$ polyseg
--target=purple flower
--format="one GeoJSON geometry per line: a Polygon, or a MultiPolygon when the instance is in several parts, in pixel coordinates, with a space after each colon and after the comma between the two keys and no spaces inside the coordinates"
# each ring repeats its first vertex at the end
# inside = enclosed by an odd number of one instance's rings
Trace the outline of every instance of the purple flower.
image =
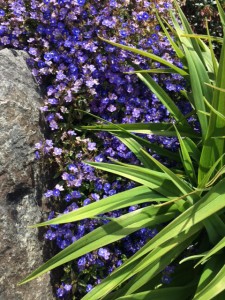
{"type": "Polygon", "coordinates": [[[108,260],[110,256],[110,252],[105,248],[101,248],[98,250],[98,254],[101,258],[102,257],[106,260],[108,260]]]}
{"type": "Polygon", "coordinates": [[[81,198],[81,193],[78,191],[73,191],[71,194],[72,198],[78,199],[81,198]]]}
{"type": "Polygon", "coordinates": [[[37,142],[39,143],[35,143],[35,149],[36,149],[40,150],[41,149],[43,145],[42,142],[37,142]]]}
{"type": "Polygon", "coordinates": [[[96,150],[96,143],[92,142],[88,142],[88,150],[91,151],[96,150]]]}
{"type": "Polygon", "coordinates": [[[93,286],[90,284],[88,284],[86,288],[86,292],[88,293],[89,292],[93,289],[93,286]]]}
{"type": "Polygon", "coordinates": [[[29,53],[30,54],[34,56],[38,55],[37,54],[37,49],[32,47],[30,47],[28,51],[29,53]]]}
{"type": "Polygon", "coordinates": [[[113,112],[117,110],[115,109],[117,109],[115,105],[110,104],[107,108],[108,111],[113,112]]]}
{"type": "Polygon", "coordinates": [[[57,122],[55,120],[51,120],[49,124],[49,125],[51,129],[51,130],[55,130],[59,128],[57,122]]]}
{"type": "Polygon", "coordinates": [[[88,198],[86,198],[83,202],[83,206],[85,206],[91,203],[91,200],[88,198]]]}
{"type": "Polygon", "coordinates": [[[54,240],[56,237],[55,231],[54,233],[52,230],[48,230],[45,235],[45,238],[49,240],[54,240]]]}
{"type": "Polygon", "coordinates": [[[62,149],[60,148],[55,147],[53,153],[55,156],[60,156],[62,153],[62,149]]]}
{"type": "Polygon", "coordinates": [[[75,164],[69,164],[68,167],[69,170],[74,173],[78,172],[78,169],[75,164]]]}
{"type": "Polygon", "coordinates": [[[71,130],[67,131],[68,134],[72,136],[76,136],[76,132],[75,134],[74,130],[71,130]]]}
{"type": "Polygon", "coordinates": [[[67,194],[64,199],[65,199],[66,202],[70,202],[72,200],[72,196],[69,194],[67,194]]]}
{"type": "Polygon", "coordinates": [[[53,196],[53,191],[51,190],[47,190],[46,194],[45,192],[44,195],[47,199],[48,198],[52,196],[53,196]]]}
{"type": "Polygon", "coordinates": [[[171,277],[170,277],[167,275],[163,275],[161,280],[162,282],[162,283],[166,284],[170,284],[172,280],[171,277]]]}
{"type": "Polygon", "coordinates": [[[35,151],[34,154],[35,154],[35,158],[36,160],[40,159],[40,155],[39,151],[35,151]]]}
{"type": "Polygon", "coordinates": [[[104,156],[105,155],[101,154],[97,156],[96,155],[95,160],[97,162],[102,162],[104,160],[104,156]]]}
{"type": "Polygon", "coordinates": [[[66,284],[65,283],[64,288],[66,291],[67,292],[68,292],[72,289],[72,285],[68,284],[66,284]]]}
{"type": "Polygon", "coordinates": [[[77,264],[80,271],[84,269],[86,264],[86,258],[85,257],[81,257],[78,261],[77,264]]]}
{"type": "Polygon", "coordinates": [[[100,198],[99,194],[95,193],[92,193],[91,196],[95,201],[98,201],[100,198]]]}
{"type": "Polygon", "coordinates": [[[62,298],[65,294],[65,290],[61,288],[58,288],[56,291],[56,293],[57,297],[62,298]]]}

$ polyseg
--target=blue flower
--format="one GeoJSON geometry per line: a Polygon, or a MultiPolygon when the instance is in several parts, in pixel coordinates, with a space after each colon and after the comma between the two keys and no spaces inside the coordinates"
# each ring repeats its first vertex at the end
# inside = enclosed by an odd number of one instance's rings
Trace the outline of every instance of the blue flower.
{"type": "Polygon", "coordinates": [[[62,298],[65,294],[65,293],[64,289],[60,288],[59,287],[56,291],[56,293],[57,297],[62,298]]]}
{"type": "Polygon", "coordinates": [[[53,192],[53,196],[57,197],[60,196],[60,190],[58,189],[54,189],[53,192]]]}
{"type": "Polygon", "coordinates": [[[78,267],[80,271],[84,269],[86,264],[86,258],[85,257],[81,257],[77,262],[78,267]]]}
{"type": "Polygon", "coordinates": [[[86,291],[87,293],[91,291],[93,287],[91,284],[88,284],[86,288],[86,291]]]}
{"type": "Polygon", "coordinates": [[[0,25],[0,36],[1,36],[6,32],[7,28],[6,26],[2,25],[0,25]]]}
{"type": "Polygon", "coordinates": [[[0,9],[0,17],[4,17],[5,15],[5,11],[2,9],[0,9]]]}
{"type": "Polygon", "coordinates": [[[44,195],[47,199],[48,198],[52,196],[53,196],[53,191],[51,190],[47,190],[46,194],[45,192],[44,195]]]}
{"type": "Polygon", "coordinates": [[[83,206],[85,206],[91,203],[91,200],[88,198],[83,201],[83,206]]]}
{"type": "Polygon", "coordinates": [[[73,191],[71,194],[72,198],[78,199],[81,198],[81,193],[78,191],[73,191]]]}
{"type": "Polygon", "coordinates": [[[85,4],[86,0],[77,0],[78,5],[83,6],[85,4]]]}
{"type": "Polygon", "coordinates": [[[170,284],[172,280],[171,277],[170,277],[167,275],[163,275],[161,280],[162,282],[162,283],[166,284],[170,284]]]}

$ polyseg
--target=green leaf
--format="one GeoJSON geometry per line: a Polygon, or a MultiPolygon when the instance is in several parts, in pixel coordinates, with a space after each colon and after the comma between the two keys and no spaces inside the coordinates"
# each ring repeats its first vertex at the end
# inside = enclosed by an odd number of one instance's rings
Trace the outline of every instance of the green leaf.
{"type": "Polygon", "coordinates": [[[213,85],[206,83],[204,83],[214,89],[216,89],[222,92],[225,92],[225,89],[219,88],[213,85]]]}
{"type": "MultiPolygon", "coordinates": [[[[184,29],[185,33],[190,34],[194,34],[190,25],[188,21],[180,7],[176,1],[174,1],[175,5],[179,15],[181,21],[184,29]]],[[[192,47],[195,52],[202,62],[203,64],[204,62],[204,60],[201,49],[199,45],[199,41],[197,41],[194,39],[191,40],[189,39],[191,47],[192,47]]],[[[175,20],[175,18],[173,14],[171,12],[171,14],[173,21],[175,20]]],[[[187,55],[185,55],[185,58],[188,59],[187,55]]],[[[176,23],[174,21],[174,25],[178,23],[176,23]]],[[[183,37],[181,40],[182,43],[183,39],[183,37]]],[[[178,28],[176,25],[176,29],[178,28]]]]}
{"type": "MultiPolygon", "coordinates": [[[[103,292],[103,286],[106,292],[106,293],[112,290],[122,282],[122,281],[127,280],[138,272],[142,270],[148,266],[143,263],[143,259],[138,265],[133,263],[146,255],[146,254],[151,255],[151,251],[160,247],[171,239],[171,237],[183,236],[183,232],[185,234],[190,230],[196,230],[195,233],[202,229],[202,222],[209,217],[220,210],[225,207],[225,204],[223,200],[224,196],[225,188],[225,178],[220,182],[200,200],[190,208],[183,213],[174,220],[168,225],[159,232],[155,237],[144,246],[126,262],[116,270],[108,277],[97,287],[90,293],[98,292],[103,292]],[[129,268],[130,265],[133,268],[129,268]]],[[[144,259],[146,263],[146,256],[144,259]]],[[[93,300],[99,298],[92,298],[93,300]]]]}
{"type": "Polygon", "coordinates": [[[225,33],[225,14],[223,9],[219,1],[220,0],[216,0],[217,5],[219,13],[220,19],[224,29],[224,35],[225,33]]]}
{"type": "Polygon", "coordinates": [[[152,78],[149,74],[137,74],[137,75],[146,85],[158,98],[162,103],[168,110],[172,115],[178,123],[180,123],[184,126],[190,127],[190,126],[186,120],[183,115],[175,104],[174,102],[169,96],[152,78]]]}
{"type": "MultiPolygon", "coordinates": [[[[173,14],[171,14],[172,19],[185,52],[185,57],[187,60],[190,80],[194,102],[194,105],[197,111],[201,110],[202,112],[207,111],[203,100],[203,96],[209,99],[211,98],[212,94],[211,90],[205,88],[204,82],[210,83],[210,79],[206,69],[207,64],[202,54],[199,44],[195,39],[191,39],[187,38],[181,36],[183,33],[173,14]]],[[[203,138],[205,138],[208,126],[207,116],[198,113],[198,117],[200,122],[203,138]]],[[[185,31],[185,33],[191,34],[193,33],[190,26],[187,21],[181,9],[180,9],[177,4],[177,8],[185,31]]]]}
{"type": "MultiPolygon", "coordinates": [[[[225,152],[225,139],[214,139],[211,137],[223,136],[225,131],[225,120],[218,116],[215,112],[211,110],[210,112],[209,127],[208,125],[207,135],[203,145],[198,175],[198,182],[200,183],[208,171],[212,166],[225,152]]],[[[225,115],[224,92],[220,90],[225,88],[225,71],[224,73],[225,65],[225,35],[224,40],[222,47],[220,58],[219,66],[215,86],[220,89],[214,89],[212,103],[210,103],[214,110],[215,110],[222,115],[225,115]]],[[[224,164],[224,160],[221,160],[221,166],[225,165],[224,164]]],[[[208,100],[212,98],[204,97],[208,100]]]]}
{"type": "MultiPolygon", "coordinates": [[[[166,197],[169,199],[173,198],[177,196],[181,196],[182,194],[179,188],[178,188],[170,181],[170,177],[168,175],[161,172],[151,170],[133,165],[129,165],[123,164],[123,166],[113,165],[115,164],[87,162],[87,164],[96,168],[119,175],[141,184],[146,186],[166,197]]],[[[190,187],[188,191],[191,191],[190,187]]],[[[184,187],[184,183],[183,185],[182,189],[184,187]]]]}
{"type": "MultiPolygon", "coordinates": [[[[184,135],[183,142],[190,156],[191,157],[197,162],[199,162],[200,156],[201,154],[199,150],[197,145],[188,137],[187,136],[185,137],[184,135]]],[[[181,134],[181,133],[177,126],[176,126],[182,138],[183,137],[181,134]]]]}
{"type": "Polygon", "coordinates": [[[167,150],[158,145],[151,143],[145,139],[142,138],[133,134],[126,130],[124,128],[117,124],[114,124],[90,113],[88,112],[83,111],[79,109],[77,109],[75,110],[89,115],[95,118],[104,122],[107,122],[112,128],[113,129],[114,127],[114,131],[117,130],[117,132],[123,132],[131,137],[141,145],[143,146],[141,147],[147,147],[158,154],[166,157],[172,160],[176,161],[180,161],[179,156],[175,153],[167,150]]]}
{"type": "MultiPolygon", "coordinates": [[[[206,187],[208,187],[214,184],[218,179],[220,177],[225,173],[225,166],[223,166],[216,174],[207,184],[206,187]]],[[[223,157],[222,155],[221,160],[223,157]]]]}
{"type": "Polygon", "coordinates": [[[191,287],[192,286],[188,285],[184,287],[178,287],[162,288],[160,289],[143,292],[120,297],[116,300],[150,300],[148,299],[155,300],[177,300],[184,299],[182,300],[189,299],[189,297],[191,293],[191,287]]]}
{"type": "Polygon", "coordinates": [[[154,226],[161,223],[166,222],[170,220],[175,216],[174,207],[168,210],[164,210],[150,206],[145,208],[140,209],[127,214],[113,220],[109,223],[100,227],[89,233],[72,244],[53,257],[44,264],[34,271],[23,280],[19,284],[23,284],[34,279],[47,272],[59,266],[77,258],[85,254],[104,246],[121,239],[130,234],[144,227],[150,226],[154,226]]]}
{"type": "Polygon", "coordinates": [[[164,73],[162,74],[166,73],[170,73],[168,74],[174,73],[178,73],[173,70],[174,69],[168,68],[158,68],[156,69],[141,70],[126,72],[123,73],[126,74],[130,74],[145,73],[155,73],[153,74],[160,73],[158,74],[164,73]]]}
{"type": "Polygon", "coordinates": [[[208,126],[208,121],[206,116],[198,113],[198,110],[202,110],[203,112],[207,112],[203,98],[205,96],[209,97],[210,99],[211,93],[208,92],[210,91],[205,90],[204,86],[204,82],[210,83],[210,81],[205,69],[196,53],[189,49],[189,46],[184,46],[184,48],[186,55],[190,72],[190,79],[193,96],[195,108],[196,108],[201,128],[203,139],[205,138],[208,126]]]}
{"type": "Polygon", "coordinates": [[[106,39],[99,37],[101,40],[119,48],[135,53],[153,60],[158,62],[172,69],[182,76],[188,75],[188,73],[182,69],[181,69],[170,63],[164,59],[160,58],[160,57],[148,52],[134,48],[120,44],[116,43],[106,39]]]}
{"type": "Polygon", "coordinates": [[[218,165],[219,165],[221,161],[225,155],[224,153],[214,164],[209,170],[207,174],[204,176],[203,180],[199,183],[198,188],[198,189],[202,189],[206,187],[207,186],[208,186],[209,181],[214,173],[215,173],[216,170],[218,165]]]}
{"type": "MultiPolygon", "coordinates": [[[[193,192],[193,189],[186,183],[175,174],[168,168],[162,164],[145,151],[142,149],[143,154],[154,162],[158,168],[160,168],[169,178],[172,184],[172,181],[176,187],[180,190],[182,194],[189,194],[193,192]]],[[[189,203],[193,203],[193,198],[188,196],[187,197],[188,201],[189,199],[189,203]]]]}
{"type": "Polygon", "coordinates": [[[131,138],[129,132],[118,132],[113,134],[125,145],[129,148],[132,152],[142,163],[145,168],[149,168],[155,170],[154,165],[150,159],[143,155],[142,150],[141,152],[142,147],[135,139],[131,138]]]}
{"type": "Polygon", "coordinates": [[[193,232],[195,232],[192,228],[188,234],[179,236],[179,238],[174,241],[171,240],[159,247],[155,249],[135,267],[138,268],[139,265],[145,264],[146,267],[140,272],[128,281],[126,285],[122,287],[111,299],[110,296],[102,299],[106,300],[112,300],[117,299],[118,296],[121,296],[126,294],[130,294],[140,289],[144,285],[149,282],[157,275],[161,272],[177,258],[193,241],[196,236],[193,232]]]}
{"type": "Polygon", "coordinates": [[[50,225],[57,224],[61,224],[78,221],[87,218],[92,218],[95,216],[106,213],[111,211],[138,204],[152,202],[160,202],[167,201],[168,199],[159,195],[158,193],[152,191],[148,188],[144,186],[140,186],[108,197],[80,208],[74,211],[72,211],[66,214],[61,215],[56,218],[49,220],[48,221],[31,226],[32,228],[50,225]]]}
{"type": "Polygon", "coordinates": [[[196,185],[197,181],[195,171],[187,148],[186,148],[185,144],[178,131],[175,125],[174,125],[180,145],[181,151],[183,158],[183,165],[186,172],[187,177],[189,178],[191,183],[194,185],[196,185]]]}
{"type": "Polygon", "coordinates": [[[209,251],[208,252],[208,253],[203,256],[203,258],[194,266],[196,267],[201,264],[207,263],[205,262],[210,259],[213,255],[217,254],[219,251],[225,247],[225,237],[223,238],[209,251]]]}
{"type": "Polygon", "coordinates": [[[185,37],[199,39],[204,39],[208,40],[215,41],[221,44],[223,43],[223,39],[219,37],[211,36],[210,34],[210,37],[207,33],[207,35],[197,34],[182,34],[181,37],[185,37]]]}
{"type": "MultiPolygon", "coordinates": [[[[223,258],[221,262],[221,257],[220,259],[220,264],[222,267],[218,273],[216,275],[214,271],[213,273],[213,277],[212,278],[206,287],[205,287],[195,294],[194,300],[199,300],[212,299],[217,295],[221,293],[221,292],[225,290],[225,269],[224,260],[223,258]]],[[[212,268],[215,269],[215,265],[213,265],[212,268]]]]}
{"type": "MultiPolygon", "coordinates": [[[[214,114],[215,114],[220,118],[225,121],[225,115],[221,113],[217,110],[208,102],[206,98],[204,98],[204,100],[206,104],[214,114]]],[[[220,91],[222,90],[223,93],[223,89],[216,89],[220,91]]]]}
{"type": "Polygon", "coordinates": [[[213,51],[212,39],[209,33],[209,31],[208,22],[206,18],[206,26],[208,39],[209,45],[211,56],[211,58],[210,56],[213,66],[213,72],[215,75],[216,77],[218,70],[218,64],[217,60],[215,56],[214,49],[213,51]]]}
{"type": "Polygon", "coordinates": [[[179,264],[185,263],[185,262],[199,259],[200,258],[205,256],[205,254],[200,254],[198,255],[194,255],[186,257],[179,262],[179,264]]]}
{"type": "MultiPolygon", "coordinates": [[[[176,136],[176,132],[174,129],[173,125],[169,123],[134,123],[132,124],[129,123],[125,124],[118,124],[119,127],[129,132],[145,134],[152,134],[162,136],[176,136]]],[[[95,125],[81,126],[78,128],[82,129],[94,131],[108,131],[114,133],[114,132],[118,132],[122,129],[118,129],[120,128],[114,126],[114,124],[110,125],[101,124],[97,124],[95,125]]],[[[177,129],[178,129],[181,136],[184,137],[192,138],[198,140],[200,139],[200,135],[198,133],[190,131],[190,128],[188,128],[179,124],[176,124],[177,129]]]]}
{"type": "Polygon", "coordinates": [[[197,294],[203,290],[211,281],[221,268],[221,262],[222,256],[217,255],[217,256],[212,257],[212,259],[207,262],[204,267],[200,274],[200,278],[198,284],[195,294],[197,294]]]}
{"type": "Polygon", "coordinates": [[[177,44],[174,41],[171,37],[171,35],[167,30],[157,12],[156,16],[157,14],[157,19],[164,32],[172,47],[179,59],[180,57],[180,59],[184,58],[184,54],[177,44]]]}
{"type": "MultiPolygon", "coordinates": [[[[160,271],[161,263],[161,258],[163,258],[162,265],[166,264],[166,257],[167,255],[172,257],[174,253],[179,254],[179,251],[173,250],[177,247],[181,247],[182,243],[185,243],[186,245],[192,241],[195,236],[196,232],[202,227],[198,225],[193,227],[184,234],[180,234],[171,238],[160,246],[159,246],[141,260],[136,260],[132,261],[132,259],[136,254],[130,259],[112,273],[97,286],[88,294],[81,299],[83,300],[87,300],[89,299],[96,300],[105,296],[111,291],[123,282],[127,280],[139,272],[147,269],[151,271],[151,267],[155,266],[155,273],[157,273],[157,267],[160,271]]],[[[113,300],[120,293],[119,291],[114,294],[113,300]]],[[[105,298],[111,300],[110,296],[105,298]]],[[[137,252],[138,253],[142,251],[142,249],[137,252]]],[[[153,237],[152,241],[156,239],[153,237]]]]}

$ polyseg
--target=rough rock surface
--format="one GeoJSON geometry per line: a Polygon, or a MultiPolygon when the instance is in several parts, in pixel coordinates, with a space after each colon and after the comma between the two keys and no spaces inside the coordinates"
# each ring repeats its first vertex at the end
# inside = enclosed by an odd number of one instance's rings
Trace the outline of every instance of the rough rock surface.
{"type": "Polygon", "coordinates": [[[0,300],[49,300],[53,299],[49,274],[31,282],[21,286],[17,286],[17,283],[43,262],[43,242],[39,239],[37,230],[28,228],[28,225],[40,222],[42,213],[40,205],[41,199],[41,186],[40,163],[36,162],[34,158],[34,143],[39,141],[41,134],[39,127],[39,107],[41,103],[41,97],[37,86],[26,63],[27,54],[22,51],[4,49],[0,51],[0,164],[0,300]]]}

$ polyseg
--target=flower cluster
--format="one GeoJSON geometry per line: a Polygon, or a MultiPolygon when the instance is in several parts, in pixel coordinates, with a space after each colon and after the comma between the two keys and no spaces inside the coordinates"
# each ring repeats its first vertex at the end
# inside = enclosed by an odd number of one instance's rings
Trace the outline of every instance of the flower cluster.
{"type": "MultiPolygon", "coordinates": [[[[161,64],[152,62],[127,52],[119,50],[101,41],[99,36],[150,51],[182,67],[169,45],[168,41],[160,30],[155,14],[156,9],[165,16],[173,1],[115,0],[106,1],[64,0],[16,0],[0,1],[0,46],[26,50],[30,54],[29,65],[38,83],[42,85],[46,92],[46,96],[42,110],[51,131],[51,138],[38,142],[35,146],[37,159],[42,155],[48,158],[50,164],[57,166],[57,183],[48,189],[44,195],[54,207],[61,207],[61,212],[66,213],[75,209],[132,187],[132,183],[113,176],[104,177],[82,161],[91,160],[99,162],[106,161],[110,158],[122,160],[134,164],[139,164],[138,160],[119,140],[107,133],[99,133],[95,136],[81,134],[76,128],[80,124],[87,124],[91,119],[75,109],[87,110],[111,122],[123,123],[168,121],[170,117],[168,111],[150,91],[133,75],[128,72],[133,70],[127,62],[131,62],[143,69],[159,68],[161,64]]],[[[73,291],[79,297],[91,290],[103,278],[117,267],[128,257],[137,251],[146,241],[157,233],[157,229],[146,228],[108,247],[104,247],[80,258],[69,267],[78,274],[76,278],[66,277],[66,283],[59,284],[56,296],[63,298],[73,291]]],[[[86,220],[77,224],[70,224],[50,227],[45,234],[45,238],[55,244],[59,249],[63,249],[108,220],[100,219],[86,220]]],[[[162,85],[172,94],[178,94],[186,85],[176,73],[171,76],[162,74],[153,76],[155,81],[162,85]]],[[[156,142],[173,151],[177,149],[178,144],[176,139],[147,136],[151,142],[156,142]]],[[[110,212],[107,217],[118,217],[128,210],[110,212]]],[[[183,113],[187,114],[190,110],[181,100],[179,104],[183,109],[183,113]]],[[[55,217],[55,211],[51,212],[49,218],[55,217]]],[[[139,207],[130,207],[129,212],[139,207]]]]}

